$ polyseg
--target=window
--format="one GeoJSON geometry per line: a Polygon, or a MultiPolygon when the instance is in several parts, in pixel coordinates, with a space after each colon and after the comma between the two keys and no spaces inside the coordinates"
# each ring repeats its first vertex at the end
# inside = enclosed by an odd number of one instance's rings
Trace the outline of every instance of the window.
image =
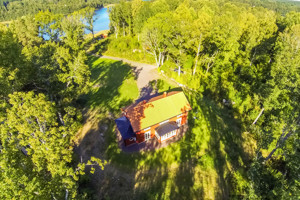
{"type": "Polygon", "coordinates": [[[146,132],[144,133],[145,139],[145,141],[150,139],[151,137],[151,131],[146,132]]]}
{"type": "Polygon", "coordinates": [[[174,130],[173,135],[174,137],[176,134],[177,130],[174,130]]]}
{"type": "Polygon", "coordinates": [[[161,137],[161,141],[163,141],[176,135],[176,131],[178,130],[174,130],[162,136],[161,137]]]}
{"type": "Polygon", "coordinates": [[[181,124],[182,118],[180,118],[176,120],[177,126],[179,126],[180,128],[181,124]]]}

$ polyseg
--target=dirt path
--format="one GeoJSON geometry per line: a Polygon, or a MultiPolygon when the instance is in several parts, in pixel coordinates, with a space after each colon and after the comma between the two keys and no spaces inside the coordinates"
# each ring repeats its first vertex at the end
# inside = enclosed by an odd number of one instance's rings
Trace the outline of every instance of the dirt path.
{"type": "Polygon", "coordinates": [[[136,74],[137,78],[137,85],[140,91],[142,91],[143,88],[147,87],[147,86],[150,81],[158,79],[160,77],[157,71],[157,67],[154,65],[153,65],[142,63],[137,62],[129,60],[123,58],[108,56],[103,55],[101,58],[105,58],[115,60],[122,61],[129,64],[133,67],[134,73],[136,74]]]}

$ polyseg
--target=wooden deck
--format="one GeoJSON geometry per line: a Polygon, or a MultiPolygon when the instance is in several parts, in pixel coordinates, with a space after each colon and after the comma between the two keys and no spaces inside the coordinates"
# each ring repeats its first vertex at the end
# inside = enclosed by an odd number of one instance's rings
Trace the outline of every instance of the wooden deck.
{"type": "Polygon", "coordinates": [[[145,142],[133,144],[129,146],[126,147],[119,132],[118,130],[117,132],[117,138],[119,146],[119,148],[123,150],[125,152],[129,152],[127,153],[134,152],[145,151],[149,151],[162,148],[168,146],[168,145],[181,139],[186,132],[188,128],[188,125],[184,125],[180,127],[179,132],[177,135],[171,138],[164,142],[160,143],[158,141],[156,137],[154,137],[149,140],[145,142]]]}

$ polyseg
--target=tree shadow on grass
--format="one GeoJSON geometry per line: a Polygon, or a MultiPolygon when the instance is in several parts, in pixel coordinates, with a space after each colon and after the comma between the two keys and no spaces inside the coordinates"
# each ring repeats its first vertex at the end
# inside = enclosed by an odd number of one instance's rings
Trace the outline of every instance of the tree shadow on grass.
{"type": "MultiPolygon", "coordinates": [[[[123,175],[130,174],[131,178],[127,178],[122,185],[127,185],[127,188],[120,189],[128,199],[227,199],[236,197],[235,193],[230,192],[234,186],[230,178],[232,173],[238,170],[243,170],[247,164],[248,160],[248,155],[244,150],[242,145],[244,141],[241,132],[240,122],[233,117],[233,111],[207,98],[203,98],[196,94],[189,98],[193,109],[189,114],[189,130],[181,140],[164,148],[149,152],[125,153],[120,150],[116,142],[115,131],[115,127],[113,121],[110,122],[109,129],[107,137],[106,150],[105,154],[107,158],[123,175]]],[[[117,199],[122,196],[118,194],[114,194],[115,189],[109,189],[107,192],[111,199],[117,199]]]]}
{"type": "MultiPolygon", "coordinates": [[[[208,144],[207,155],[211,157],[214,163],[214,167],[218,175],[218,179],[217,182],[219,190],[215,194],[215,199],[227,199],[231,198],[236,195],[232,190],[233,187],[235,187],[232,183],[230,179],[237,170],[246,171],[245,166],[247,166],[250,160],[250,155],[244,151],[243,143],[245,142],[242,136],[242,130],[241,123],[238,119],[234,118],[234,109],[229,109],[206,98],[201,99],[203,100],[198,100],[197,103],[202,111],[204,119],[209,125],[209,133],[211,134],[210,139],[208,144]]],[[[247,179],[243,173],[242,174],[243,178],[247,179]]]]}
{"type": "MultiPolygon", "coordinates": [[[[119,61],[114,61],[106,59],[101,59],[94,57],[90,57],[91,78],[90,79],[91,85],[88,94],[81,96],[79,100],[87,111],[84,117],[84,125],[81,131],[81,137],[78,141],[78,144],[74,151],[76,153],[78,162],[87,162],[92,156],[101,159],[109,160],[106,154],[107,149],[111,149],[110,145],[116,143],[110,140],[114,131],[115,124],[113,120],[116,118],[119,113],[121,107],[131,104],[138,95],[138,90],[135,82],[133,73],[130,66],[119,61]]],[[[106,171],[112,168],[106,167],[103,171],[97,166],[94,174],[89,174],[87,179],[83,177],[83,183],[81,186],[82,191],[92,188],[97,197],[105,198],[106,193],[102,189],[116,183],[120,176],[112,171],[106,171]],[[108,174],[112,174],[117,178],[113,180],[108,178],[108,174]],[[99,190],[102,194],[97,194],[99,190]],[[103,186],[103,188],[99,188],[99,186],[103,186]]],[[[123,183],[119,183],[120,187],[122,187],[123,183]]]]}
{"type": "Polygon", "coordinates": [[[105,169],[109,171],[102,173],[96,170],[96,175],[92,176],[94,181],[92,186],[98,194],[97,197],[115,199],[206,199],[228,199],[231,195],[230,191],[231,183],[228,176],[232,171],[243,168],[243,163],[247,163],[247,155],[243,150],[242,143],[244,142],[241,133],[240,122],[233,117],[233,112],[229,109],[197,94],[192,94],[189,99],[193,109],[189,114],[189,123],[190,129],[180,141],[172,144],[165,148],[149,152],[125,153],[121,151],[116,140],[115,127],[114,118],[120,113],[119,109],[133,101],[127,96],[121,95],[122,87],[127,80],[132,78],[131,66],[125,65],[121,62],[109,62],[94,60],[91,68],[92,72],[91,82],[94,83],[91,92],[85,97],[87,98],[86,105],[92,110],[98,110],[98,113],[102,113],[105,120],[100,122],[107,125],[107,129],[104,134],[105,140],[104,144],[92,144],[95,145],[104,145],[98,150],[99,154],[95,151],[92,156],[98,157],[101,155],[112,164],[105,169]],[[215,185],[209,185],[211,179],[215,179],[215,185]],[[207,195],[207,190],[212,191],[212,195],[207,195]],[[213,175],[209,174],[212,172],[216,173],[213,175]],[[110,120],[109,112],[112,116],[110,120]]]}
{"type": "Polygon", "coordinates": [[[127,80],[134,78],[130,66],[120,61],[115,61],[101,60],[101,59],[97,61],[91,61],[94,63],[91,68],[91,80],[92,86],[91,90],[87,96],[88,100],[86,105],[91,109],[100,109],[115,113],[123,106],[130,104],[134,100],[135,96],[132,97],[128,96],[122,96],[122,90],[121,86],[126,83],[127,80]]]}
{"type": "MultiPolygon", "coordinates": [[[[232,191],[235,186],[232,180],[232,174],[239,170],[244,171],[250,160],[250,156],[243,148],[244,139],[242,136],[242,129],[240,126],[241,122],[233,117],[233,111],[209,99],[196,94],[192,94],[189,99],[193,109],[189,114],[189,130],[179,144],[180,152],[180,164],[176,173],[171,193],[172,199],[226,199],[235,198],[239,195],[232,191]]],[[[245,173],[241,173],[242,177],[247,179],[245,173]]]]}

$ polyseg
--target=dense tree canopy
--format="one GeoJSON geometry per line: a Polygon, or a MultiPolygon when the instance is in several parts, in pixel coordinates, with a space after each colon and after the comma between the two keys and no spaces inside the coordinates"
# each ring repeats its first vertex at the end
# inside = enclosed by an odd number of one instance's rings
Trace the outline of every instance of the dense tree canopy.
{"type": "Polygon", "coordinates": [[[0,21],[9,21],[25,15],[32,15],[37,13],[40,11],[46,11],[48,10],[54,13],[59,14],[68,14],[86,7],[100,8],[104,6],[104,4],[114,3],[118,0],[71,0],[73,1],[65,0],[10,0],[0,0],[0,21]]]}
{"type": "MultiPolygon", "coordinates": [[[[134,0],[121,2],[110,9],[111,35],[107,41],[118,51],[137,52],[145,58],[149,55],[162,73],[183,85],[195,96],[206,96],[214,100],[219,107],[227,107],[236,119],[244,132],[249,133],[255,140],[255,155],[249,158],[245,171],[233,168],[225,181],[230,181],[230,197],[241,199],[294,199],[299,196],[300,152],[299,132],[300,120],[300,19],[299,8],[296,3],[287,4],[280,2],[237,0],[183,0],[160,0],[150,1],[134,0]],[[244,173],[244,180],[239,179],[234,175],[244,173]]],[[[32,0],[0,1],[0,20],[16,19],[7,26],[0,24],[0,180],[0,199],[77,199],[82,195],[78,189],[78,179],[84,172],[86,164],[73,159],[73,138],[81,125],[82,119],[77,101],[89,84],[90,73],[84,30],[88,28],[93,34],[93,10],[102,6],[106,1],[87,0],[69,1],[51,1],[37,0],[33,5],[32,0]]],[[[103,167],[102,160],[91,158],[93,162],[103,167]]]]}
{"type": "Polygon", "coordinates": [[[61,199],[65,196],[65,192],[67,189],[72,197],[76,197],[76,183],[74,180],[78,179],[73,169],[68,164],[72,159],[72,150],[71,141],[78,128],[78,124],[77,120],[73,118],[76,113],[73,108],[65,108],[66,113],[63,117],[63,124],[59,125],[58,122],[57,112],[54,104],[48,101],[44,94],[34,95],[34,92],[24,93],[20,92],[9,95],[9,106],[6,113],[6,120],[1,126],[1,138],[2,148],[0,156],[1,158],[1,185],[1,195],[3,199],[10,199],[14,198],[27,199],[37,198],[47,199],[51,196],[61,199]]]}
{"type": "MultiPolygon", "coordinates": [[[[3,25],[0,26],[0,158],[0,194],[0,199],[70,199],[79,198],[78,189],[79,176],[84,174],[86,164],[74,162],[73,148],[74,144],[74,137],[81,125],[82,119],[81,112],[77,109],[76,101],[78,96],[83,93],[83,89],[88,86],[90,73],[87,63],[87,56],[83,46],[84,30],[86,26],[84,22],[90,23],[92,8],[86,8],[65,16],[46,11],[42,11],[34,16],[24,16],[12,22],[8,27],[3,25]],[[46,34],[50,35],[49,40],[42,38],[46,34]]],[[[102,165],[102,161],[92,157],[88,164],[102,165]]]]}
{"type": "MultiPolygon", "coordinates": [[[[132,46],[141,48],[144,52],[152,55],[157,65],[164,73],[197,92],[209,96],[228,106],[238,115],[245,132],[251,132],[257,141],[257,157],[253,158],[252,163],[248,168],[248,184],[245,198],[256,199],[293,199],[299,195],[299,176],[292,176],[300,173],[299,167],[294,164],[299,158],[299,128],[300,124],[299,89],[300,72],[299,67],[300,59],[300,38],[299,31],[300,19],[297,4],[289,5],[281,2],[251,1],[187,1],[175,1],[157,0],[153,2],[143,2],[136,0],[132,2],[123,2],[111,9],[111,29],[123,52],[126,41],[132,41],[126,44],[128,48],[132,46]],[[129,9],[132,15],[128,15],[129,9]]],[[[235,191],[231,191],[233,195],[235,191]]]]}

